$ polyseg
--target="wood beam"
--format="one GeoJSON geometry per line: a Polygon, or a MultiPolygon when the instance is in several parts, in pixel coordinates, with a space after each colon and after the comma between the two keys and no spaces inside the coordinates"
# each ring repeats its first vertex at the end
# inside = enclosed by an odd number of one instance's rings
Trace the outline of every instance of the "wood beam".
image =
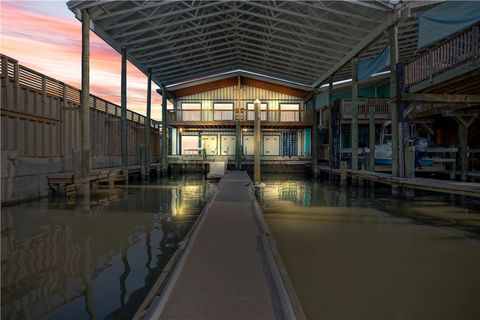
{"type": "Polygon", "coordinates": [[[455,104],[461,103],[465,103],[470,104],[468,103],[480,104],[480,95],[474,94],[444,94],[422,93],[412,93],[410,94],[401,94],[401,100],[411,102],[436,103],[442,103],[446,104],[450,103],[455,104]]]}

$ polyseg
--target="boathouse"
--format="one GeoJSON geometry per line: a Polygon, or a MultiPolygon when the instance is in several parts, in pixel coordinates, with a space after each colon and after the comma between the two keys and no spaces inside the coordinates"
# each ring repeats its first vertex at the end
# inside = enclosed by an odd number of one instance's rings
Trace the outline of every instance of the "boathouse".
{"type": "Polygon", "coordinates": [[[480,319],[477,294],[480,288],[478,239],[480,220],[480,1],[401,1],[397,0],[291,1],[233,1],[173,0],[141,1],[71,0],[63,7],[78,26],[81,45],[81,81],[78,88],[26,66],[22,60],[6,52],[0,53],[2,262],[2,318],[203,319],[381,319],[404,318],[427,319],[480,319]],[[119,104],[91,93],[91,37],[93,33],[120,56],[119,104]],[[147,77],[145,111],[143,115],[129,108],[127,67],[130,63],[147,77]],[[161,103],[153,103],[152,92],[161,96],[161,103]],[[152,118],[152,110],[161,112],[161,117],[152,118]]]}

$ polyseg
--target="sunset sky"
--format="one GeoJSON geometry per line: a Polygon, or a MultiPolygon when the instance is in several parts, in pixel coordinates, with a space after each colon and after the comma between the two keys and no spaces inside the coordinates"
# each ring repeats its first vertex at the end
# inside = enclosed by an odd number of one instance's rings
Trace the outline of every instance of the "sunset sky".
{"type": "MultiPolygon", "coordinates": [[[[19,63],[51,77],[80,88],[81,72],[81,24],[68,9],[65,1],[50,1],[46,0],[30,1],[0,0],[0,52],[19,61],[19,63]]],[[[120,80],[121,58],[119,54],[91,31],[90,93],[117,104],[120,104],[120,80]]],[[[129,63],[127,67],[128,73],[127,83],[128,95],[128,108],[141,114],[145,114],[147,78],[144,74],[129,63]]],[[[160,120],[161,115],[161,96],[156,93],[157,86],[152,84],[152,119],[160,120]]]]}

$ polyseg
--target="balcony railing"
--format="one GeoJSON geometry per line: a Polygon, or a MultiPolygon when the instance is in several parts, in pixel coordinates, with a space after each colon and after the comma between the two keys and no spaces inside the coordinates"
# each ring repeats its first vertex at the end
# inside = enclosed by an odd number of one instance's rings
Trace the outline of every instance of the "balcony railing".
{"type": "MultiPolygon", "coordinates": [[[[371,106],[372,108],[373,106],[375,115],[389,115],[389,109],[388,100],[382,98],[372,99],[358,98],[358,111],[359,117],[368,116],[369,111],[371,106]]],[[[342,99],[341,106],[341,113],[344,118],[351,118],[352,112],[352,99],[342,99]]]]}
{"type": "MultiPolygon", "coordinates": [[[[190,122],[229,121],[235,121],[237,116],[235,110],[202,109],[197,109],[195,110],[177,110],[171,113],[170,118],[170,122],[190,122]]],[[[307,110],[261,110],[261,121],[274,122],[312,122],[313,120],[312,112],[307,110]]],[[[240,121],[254,121],[255,113],[252,109],[244,112],[242,112],[239,116],[240,121]]]]}
{"type": "Polygon", "coordinates": [[[418,56],[405,65],[405,82],[407,87],[428,79],[432,80],[433,76],[453,68],[458,65],[473,59],[477,58],[480,53],[480,40],[479,25],[477,24],[452,38],[436,46],[424,53],[418,56]]]}
{"type": "MultiPolygon", "coordinates": [[[[390,117],[388,99],[380,98],[358,98],[358,117],[361,119],[368,119],[370,107],[374,107],[375,119],[387,119],[390,117]]],[[[352,109],[352,103],[351,99],[341,99],[341,113],[342,119],[351,119],[352,115],[351,111],[352,109]]],[[[328,108],[321,109],[320,122],[322,126],[327,126],[329,122],[328,108]]]]}

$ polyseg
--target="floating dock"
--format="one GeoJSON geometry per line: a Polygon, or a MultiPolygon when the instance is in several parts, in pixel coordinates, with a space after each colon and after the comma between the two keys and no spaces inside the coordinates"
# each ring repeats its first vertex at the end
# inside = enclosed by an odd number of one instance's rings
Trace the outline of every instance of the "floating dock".
{"type": "Polygon", "coordinates": [[[253,193],[252,181],[244,171],[227,171],[224,177],[219,184],[217,193],[208,204],[194,227],[183,252],[172,259],[177,259],[176,264],[164,285],[156,285],[154,290],[162,289],[158,292],[149,295],[153,302],[139,311],[141,318],[148,319],[303,319],[304,315],[285,270],[275,249],[253,193]]]}

